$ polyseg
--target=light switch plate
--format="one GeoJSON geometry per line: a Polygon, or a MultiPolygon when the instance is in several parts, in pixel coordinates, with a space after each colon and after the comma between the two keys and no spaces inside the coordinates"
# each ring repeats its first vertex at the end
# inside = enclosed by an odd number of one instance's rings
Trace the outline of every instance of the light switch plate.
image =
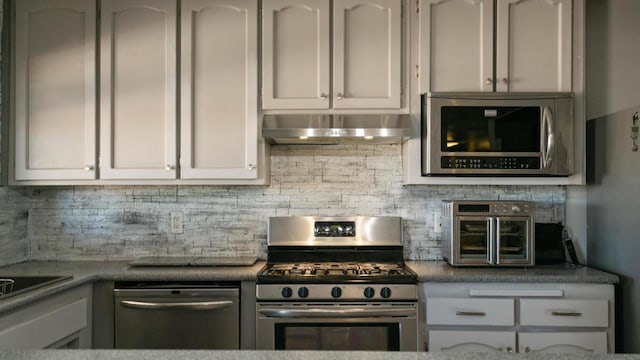
{"type": "Polygon", "coordinates": [[[180,234],[178,233],[183,233],[183,213],[181,212],[172,212],[171,214],[171,218],[170,223],[171,233],[180,234]]]}

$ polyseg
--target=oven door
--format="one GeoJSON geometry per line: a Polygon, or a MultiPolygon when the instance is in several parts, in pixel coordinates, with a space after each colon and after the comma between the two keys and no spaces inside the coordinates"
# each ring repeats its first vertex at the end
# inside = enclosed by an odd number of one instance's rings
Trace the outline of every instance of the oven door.
{"type": "Polygon", "coordinates": [[[374,351],[418,351],[417,313],[416,303],[284,303],[257,304],[257,349],[262,350],[351,350],[374,351]]]}

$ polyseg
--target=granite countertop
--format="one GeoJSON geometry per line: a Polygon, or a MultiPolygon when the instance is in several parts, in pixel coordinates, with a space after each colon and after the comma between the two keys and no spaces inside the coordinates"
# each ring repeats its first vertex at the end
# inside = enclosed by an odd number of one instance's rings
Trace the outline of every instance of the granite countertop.
{"type": "Polygon", "coordinates": [[[193,360],[197,359],[236,360],[296,360],[300,359],[315,360],[499,360],[518,359],[541,360],[576,360],[580,359],[601,360],[613,359],[628,360],[635,360],[640,359],[640,355],[634,354],[604,354],[600,355],[568,354],[519,354],[487,353],[439,353],[417,352],[371,352],[349,351],[342,352],[332,351],[218,351],[192,350],[120,350],[116,351],[104,350],[0,350],[0,359],[29,360],[121,360],[166,360],[170,359],[193,360]]]}
{"type": "Polygon", "coordinates": [[[594,283],[615,284],[619,282],[618,276],[585,266],[573,267],[567,264],[535,266],[530,268],[488,267],[453,267],[442,261],[407,261],[406,264],[417,273],[420,282],[509,282],[586,283],[594,283]]]}
{"type": "MultiPolygon", "coordinates": [[[[255,281],[257,273],[265,266],[265,261],[258,261],[250,266],[153,266],[131,267],[129,262],[70,261],[54,262],[31,261],[0,267],[0,277],[8,277],[22,275],[72,275],[71,279],[63,281],[8,298],[0,300],[0,314],[18,307],[69,289],[97,281],[255,281]]],[[[572,268],[568,266],[539,266],[531,268],[454,268],[441,261],[406,261],[407,265],[416,272],[420,282],[524,282],[597,283],[614,284],[619,281],[618,276],[587,267],[572,268]]]]}
{"type": "Polygon", "coordinates": [[[63,291],[97,281],[255,281],[257,273],[265,266],[265,261],[258,261],[250,266],[190,266],[186,267],[170,266],[153,266],[131,267],[129,262],[73,261],[49,262],[31,261],[0,267],[0,277],[4,278],[14,276],[34,276],[71,275],[71,279],[58,282],[54,284],[35,289],[32,291],[0,300],[0,314],[18,307],[63,291]]]}

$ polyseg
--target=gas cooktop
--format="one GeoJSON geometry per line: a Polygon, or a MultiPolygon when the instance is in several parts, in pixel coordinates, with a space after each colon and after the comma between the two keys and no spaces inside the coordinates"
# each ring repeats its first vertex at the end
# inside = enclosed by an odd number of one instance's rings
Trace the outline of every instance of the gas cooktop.
{"type": "Polygon", "coordinates": [[[375,282],[398,283],[413,283],[417,282],[417,278],[416,274],[401,263],[375,263],[343,262],[317,262],[313,263],[284,263],[268,264],[258,275],[258,282],[263,283],[294,282],[323,283],[346,282],[375,282]]]}

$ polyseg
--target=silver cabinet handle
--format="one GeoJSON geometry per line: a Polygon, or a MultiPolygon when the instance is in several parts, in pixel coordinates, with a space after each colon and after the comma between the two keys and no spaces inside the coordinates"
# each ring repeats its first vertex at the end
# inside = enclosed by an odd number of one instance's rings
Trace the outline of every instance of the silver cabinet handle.
{"type": "Polygon", "coordinates": [[[87,165],[84,167],[84,171],[89,172],[89,171],[93,171],[94,170],[94,166],[92,165],[87,165]]]}
{"type": "Polygon", "coordinates": [[[456,315],[459,316],[486,316],[486,314],[485,312],[473,311],[456,311],[456,315]]]}
{"type": "Polygon", "coordinates": [[[127,300],[123,300],[119,303],[124,307],[136,309],[158,310],[173,309],[200,310],[213,310],[225,308],[233,305],[233,301],[228,300],[218,301],[188,302],[177,302],[173,303],[169,302],[163,303],[127,300]]]}
{"type": "Polygon", "coordinates": [[[320,97],[322,100],[326,100],[328,97],[326,93],[321,93],[320,97]]]}
{"type": "Polygon", "coordinates": [[[488,85],[492,85],[493,83],[493,79],[491,78],[487,78],[485,81],[486,84],[488,85]]]}
{"type": "Polygon", "coordinates": [[[252,171],[253,170],[256,168],[255,164],[248,164],[248,167],[247,165],[248,170],[252,171]]]}
{"type": "Polygon", "coordinates": [[[343,97],[342,93],[337,93],[336,97],[338,100],[342,100],[343,98],[343,97]]]}
{"type": "Polygon", "coordinates": [[[169,165],[168,163],[165,167],[166,170],[169,171],[175,170],[175,166],[173,165],[169,165]]]}
{"type": "Polygon", "coordinates": [[[555,316],[560,316],[577,317],[582,316],[582,313],[573,311],[552,311],[552,315],[555,316]]]}

